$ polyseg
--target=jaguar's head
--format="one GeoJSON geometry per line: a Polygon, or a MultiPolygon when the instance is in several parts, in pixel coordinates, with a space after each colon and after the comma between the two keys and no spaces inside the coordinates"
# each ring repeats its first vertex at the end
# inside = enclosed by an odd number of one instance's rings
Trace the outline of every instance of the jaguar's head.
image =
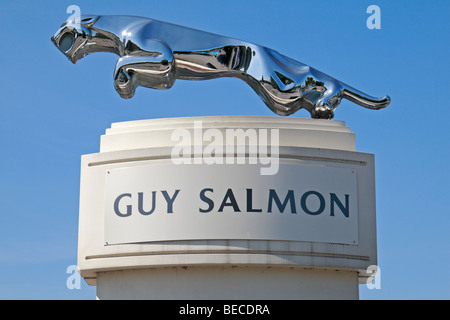
{"type": "Polygon", "coordinates": [[[73,19],[69,20],[62,24],[60,28],[51,38],[51,40],[60,51],[74,64],[89,53],[88,43],[92,36],[90,27],[94,24],[98,17],[92,16],[82,16],[79,20],[73,19]]]}

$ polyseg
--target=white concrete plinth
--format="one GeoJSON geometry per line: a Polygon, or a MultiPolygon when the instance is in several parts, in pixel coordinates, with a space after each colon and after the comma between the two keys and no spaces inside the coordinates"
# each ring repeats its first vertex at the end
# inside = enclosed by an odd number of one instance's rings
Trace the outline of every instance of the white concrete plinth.
{"type": "Polygon", "coordinates": [[[342,121],[272,117],[196,117],[133,121],[113,124],[101,138],[100,153],[82,156],[81,176],[78,264],[81,274],[88,284],[97,286],[98,299],[358,299],[358,283],[364,283],[368,276],[367,267],[377,264],[374,155],[356,151],[355,136],[342,121]],[[182,149],[183,156],[192,159],[190,163],[179,164],[174,161],[174,148],[180,149],[180,130],[192,137],[190,149],[182,149]],[[231,153],[225,154],[230,141],[219,141],[218,137],[225,136],[230,128],[249,134],[248,139],[239,140],[231,153]],[[267,149],[277,154],[276,172],[267,176],[260,170],[267,162],[250,162],[267,154],[267,149]],[[277,149],[261,148],[260,142],[265,131],[271,144],[277,142],[277,149]],[[215,152],[204,155],[214,142],[215,152]],[[256,131],[257,142],[250,137],[256,131]],[[230,155],[235,162],[225,161],[230,155]],[[212,161],[222,157],[224,161],[212,161]]]}

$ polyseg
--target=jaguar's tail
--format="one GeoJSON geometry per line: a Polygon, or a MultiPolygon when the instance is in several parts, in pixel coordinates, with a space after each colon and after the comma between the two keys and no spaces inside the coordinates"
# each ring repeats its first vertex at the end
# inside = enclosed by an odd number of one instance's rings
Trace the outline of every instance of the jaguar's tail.
{"type": "Polygon", "coordinates": [[[390,104],[391,98],[387,95],[383,97],[379,98],[373,97],[366,94],[347,85],[343,85],[342,97],[359,105],[366,108],[376,110],[382,109],[386,107],[390,104]]]}

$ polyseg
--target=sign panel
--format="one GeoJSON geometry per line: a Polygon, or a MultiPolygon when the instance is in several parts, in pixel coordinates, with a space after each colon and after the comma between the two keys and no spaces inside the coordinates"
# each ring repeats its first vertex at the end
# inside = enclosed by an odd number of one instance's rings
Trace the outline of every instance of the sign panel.
{"type": "Polygon", "coordinates": [[[212,240],[216,239],[283,240],[335,243],[353,245],[358,244],[357,182],[355,170],[328,166],[292,164],[280,164],[278,174],[270,176],[260,175],[260,167],[251,164],[233,165],[177,165],[171,164],[138,166],[109,170],[106,175],[105,216],[105,245],[177,240],[212,240]]]}

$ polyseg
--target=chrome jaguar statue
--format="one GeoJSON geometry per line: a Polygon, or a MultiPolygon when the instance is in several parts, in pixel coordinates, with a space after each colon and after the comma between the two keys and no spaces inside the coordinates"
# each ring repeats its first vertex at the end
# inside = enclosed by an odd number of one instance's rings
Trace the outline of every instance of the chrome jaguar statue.
{"type": "Polygon", "coordinates": [[[390,97],[375,98],[357,90],[313,68],[285,56],[271,49],[247,42],[147,18],[131,16],[91,16],[81,16],[80,24],[72,20],[65,22],[50,40],[74,63],[92,52],[112,52],[120,57],[116,64],[113,77],[115,88],[122,98],[132,98],[138,86],[159,89],[168,89],[172,87],[176,79],[191,80],[203,80],[224,77],[232,77],[241,79],[250,85],[272,111],[279,115],[286,116],[291,115],[302,108],[308,110],[313,118],[332,119],[336,108],[344,98],[368,109],[382,109],[389,105],[390,97]]]}

